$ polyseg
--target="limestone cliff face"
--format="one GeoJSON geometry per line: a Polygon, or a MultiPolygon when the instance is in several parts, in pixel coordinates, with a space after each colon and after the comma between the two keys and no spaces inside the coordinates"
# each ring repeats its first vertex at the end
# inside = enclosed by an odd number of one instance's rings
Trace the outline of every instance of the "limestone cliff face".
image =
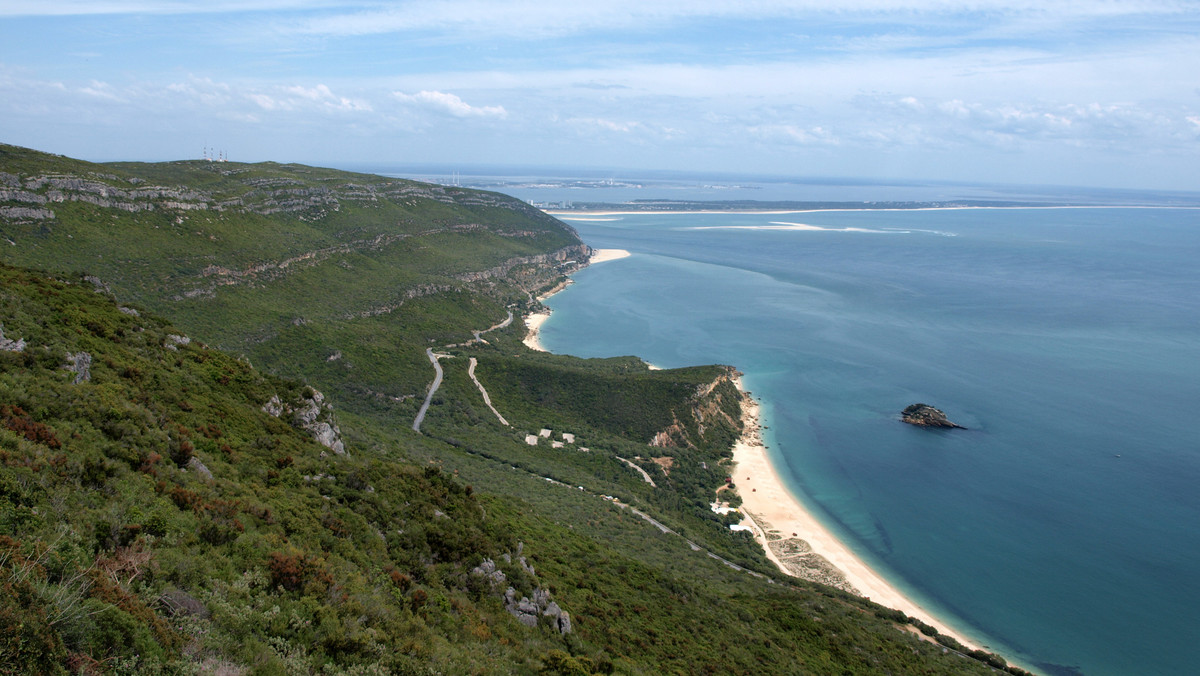
{"type": "Polygon", "coordinates": [[[500,277],[512,277],[514,270],[519,273],[523,272],[525,276],[535,276],[547,274],[551,277],[567,274],[585,265],[593,250],[585,244],[577,244],[564,247],[550,253],[510,259],[499,265],[486,270],[469,272],[456,275],[456,279],[468,282],[478,282],[500,277]],[[523,271],[518,269],[522,267],[529,268],[523,271]]]}
{"type": "Polygon", "coordinates": [[[697,448],[708,444],[714,432],[720,431],[727,435],[735,436],[740,430],[740,395],[732,379],[738,374],[732,367],[726,367],[725,371],[712,381],[698,386],[685,409],[673,411],[674,420],[671,425],[657,433],[650,442],[651,446],[662,448],[697,448]]]}
{"type": "MultiPolygon", "coordinates": [[[[173,301],[215,298],[222,287],[262,285],[345,254],[382,252],[410,238],[482,231],[504,238],[536,238],[565,231],[577,238],[576,230],[521,201],[496,193],[357,174],[336,173],[300,166],[266,166],[187,162],[171,170],[196,185],[159,185],[133,174],[139,169],[120,169],[121,174],[87,169],[88,165],[63,161],[60,171],[50,169],[58,159],[14,149],[11,163],[0,172],[0,226],[17,225],[16,233],[55,232],[63,213],[76,214],[79,208],[55,206],[76,203],[90,204],[114,216],[144,212],[169,214],[179,226],[195,215],[222,213],[289,217],[313,223],[350,208],[411,208],[418,217],[389,232],[353,238],[354,228],[336,233],[336,243],[246,265],[232,265],[219,254],[195,273],[170,281],[173,301]],[[480,209],[501,209],[517,213],[526,218],[493,217],[480,209]],[[431,213],[454,215],[430,218],[428,201],[457,208],[447,212],[439,206],[431,213]],[[38,162],[31,165],[21,163],[27,154],[38,162]],[[262,172],[279,172],[293,175],[262,176],[262,172]]],[[[504,279],[531,293],[586,264],[591,249],[578,242],[540,255],[515,256],[485,269],[458,271],[449,278],[402,289],[374,307],[347,308],[347,318],[372,316],[395,311],[405,300],[463,289],[465,285],[490,286],[504,279]]],[[[18,236],[8,234],[0,243],[20,247],[29,246],[18,236]]]]}

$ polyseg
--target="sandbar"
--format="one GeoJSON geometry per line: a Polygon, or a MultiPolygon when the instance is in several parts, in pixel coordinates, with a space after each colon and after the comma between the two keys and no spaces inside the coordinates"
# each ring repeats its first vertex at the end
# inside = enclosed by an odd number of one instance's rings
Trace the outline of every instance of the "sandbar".
{"type": "MultiPolygon", "coordinates": [[[[760,432],[760,405],[748,395],[743,398],[744,433],[734,446],[733,484],[742,500],[743,525],[750,527],[769,558],[783,573],[828,584],[865,597],[878,604],[901,611],[936,628],[940,633],[954,638],[971,650],[980,647],[949,627],[887,582],[827,530],[788,489],[771,462],[760,432]]],[[[742,389],[740,377],[736,384],[742,389]]]]}
{"type": "Polygon", "coordinates": [[[588,261],[588,265],[592,265],[613,260],[616,260],[630,256],[631,254],[628,250],[620,249],[593,249],[592,254],[588,261]]]}

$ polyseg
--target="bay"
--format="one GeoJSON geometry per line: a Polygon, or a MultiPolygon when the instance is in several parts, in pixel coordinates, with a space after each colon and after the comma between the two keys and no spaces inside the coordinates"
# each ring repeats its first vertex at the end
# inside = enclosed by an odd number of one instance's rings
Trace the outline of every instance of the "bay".
{"type": "Polygon", "coordinates": [[[779,214],[630,214],[570,220],[591,247],[628,249],[635,255],[582,270],[571,287],[547,301],[554,312],[540,336],[550,351],[589,356],[635,354],[663,368],[713,362],[735,364],[763,403],[774,460],[804,503],[877,571],[957,628],[1005,655],[1047,673],[1193,673],[1190,649],[1200,638],[1200,440],[1194,428],[1200,383],[1200,210],[1086,208],[820,212],[779,214]],[[915,401],[933,404],[970,430],[942,433],[899,424],[898,411],[915,401]]]}

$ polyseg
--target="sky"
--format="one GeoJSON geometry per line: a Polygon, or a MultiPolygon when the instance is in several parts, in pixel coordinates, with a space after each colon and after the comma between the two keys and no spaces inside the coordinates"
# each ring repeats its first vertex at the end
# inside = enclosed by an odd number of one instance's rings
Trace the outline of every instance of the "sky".
{"type": "Polygon", "coordinates": [[[0,141],[94,161],[189,159],[212,147],[236,161],[270,160],[342,167],[365,164],[470,166],[487,165],[597,168],[1139,188],[1200,191],[1200,0],[505,0],[205,0],[0,0],[0,141]]]}

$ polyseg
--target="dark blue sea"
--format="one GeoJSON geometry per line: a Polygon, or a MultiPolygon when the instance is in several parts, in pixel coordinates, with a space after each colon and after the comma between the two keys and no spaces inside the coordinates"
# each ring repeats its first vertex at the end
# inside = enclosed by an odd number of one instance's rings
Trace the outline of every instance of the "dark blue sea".
{"type": "Polygon", "coordinates": [[[628,249],[635,255],[582,270],[571,287],[547,301],[555,313],[542,329],[542,341],[550,351],[586,356],[637,355],[661,367],[726,362],[745,372],[747,386],[762,400],[773,458],[802,500],[876,570],[962,632],[1010,658],[1048,674],[1197,674],[1200,614],[1200,211],[1163,208],[1081,208],[818,212],[782,214],[644,214],[569,221],[591,247],[628,249]],[[916,401],[933,404],[970,429],[944,432],[918,429],[897,422],[900,410],[916,401]]]}

